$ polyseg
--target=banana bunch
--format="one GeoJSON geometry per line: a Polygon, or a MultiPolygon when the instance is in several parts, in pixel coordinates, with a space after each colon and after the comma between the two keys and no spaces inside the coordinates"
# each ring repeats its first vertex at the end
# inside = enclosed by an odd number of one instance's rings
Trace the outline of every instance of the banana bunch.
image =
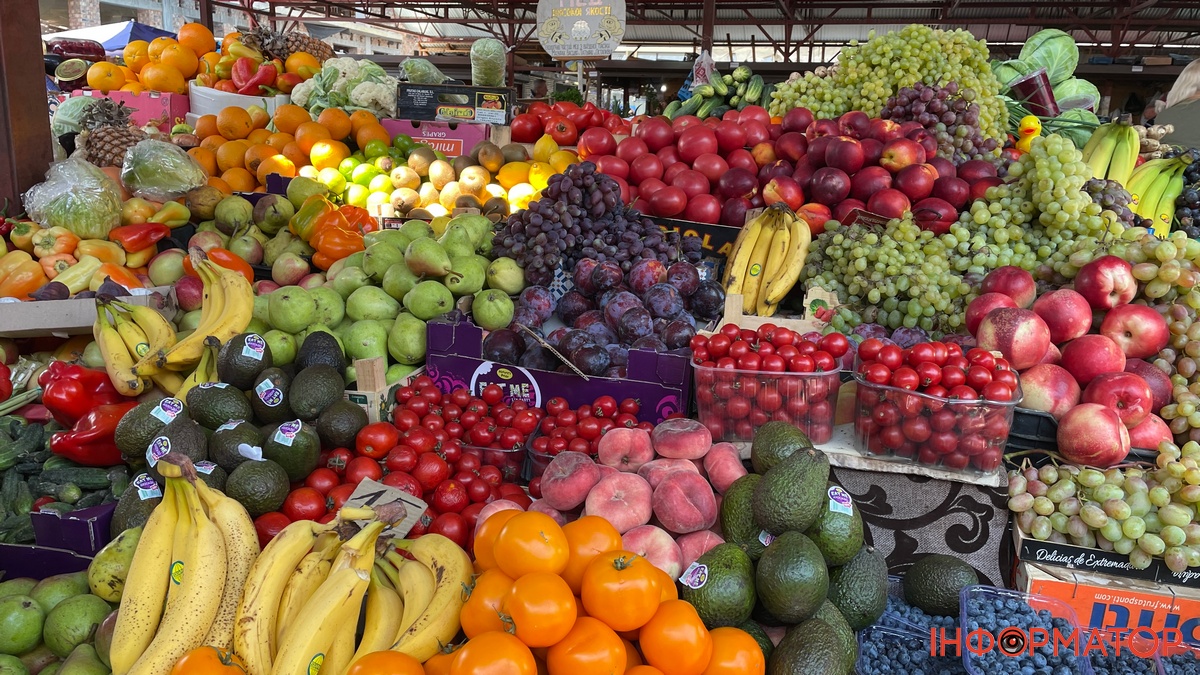
{"type": "Polygon", "coordinates": [[[1094,178],[1114,180],[1128,188],[1132,173],[1136,166],[1142,142],[1136,128],[1128,124],[1114,122],[1099,126],[1082,149],[1083,160],[1089,167],[1094,178]]]}
{"type": "Polygon", "coordinates": [[[807,222],[782,203],[776,203],[746,224],[739,234],[728,257],[723,280],[727,294],[739,294],[743,296],[743,311],[761,316],[774,316],[779,304],[795,285],[805,261],[811,241],[811,232],[807,222]]]}
{"type": "MultiPolygon", "coordinates": [[[[460,628],[460,615],[464,600],[462,590],[470,584],[474,568],[465,551],[444,536],[426,534],[416,539],[397,542],[397,547],[406,551],[413,559],[409,560],[392,549],[376,566],[398,594],[403,611],[400,620],[395,623],[395,631],[389,639],[384,639],[385,630],[381,630],[378,644],[386,642],[388,648],[409,655],[421,662],[427,661],[453,640],[460,628]]],[[[355,655],[355,660],[373,650],[365,650],[368,636],[364,635],[363,643],[355,655]]],[[[367,620],[370,626],[371,605],[368,597],[367,620]]]]}
{"type": "Polygon", "coordinates": [[[237,604],[258,550],[257,534],[249,515],[239,503],[199,481],[189,459],[172,453],[160,460],[157,467],[166,480],[161,503],[152,512],[133,555],[120,606],[109,657],[114,675],[168,675],[181,655],[204,644],[227,650],[233,640],[237,604]]]}
{"type": "Polygon", "coordinates": [[[134,364],[152,351],[152,345],[165,345],[168,349],[176,343],[175,327],[153,308],[113,300],[97,302],[97,318],[93,328],[93,336],[104,360],[108,374],[116,389],[122,394],[128,396],[138,396],[157,383],[168,395],[174,395],[183,383],[183,379],[177,372],[159,371],[142,376],[132,375],[134,364]]]}
{"type": "Polygon", "coordinates": [[[1132,197],[1129,206],[1138,216],[1153,220],[1153,233],[1160,238],[1164,238],[1169,234],[1174,217],[1177,199],[1185,188],[1183,174],[1190,161],[1189,156],[1185,154],[1169,159],[1160,158],[1147,161],[1136,168],[1126,186],[1132,197]]]}

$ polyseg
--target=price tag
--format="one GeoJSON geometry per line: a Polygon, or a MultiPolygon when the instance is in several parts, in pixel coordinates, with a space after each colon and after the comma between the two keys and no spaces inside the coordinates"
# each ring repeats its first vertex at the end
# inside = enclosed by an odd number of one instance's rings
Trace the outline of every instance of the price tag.
{"type": "Polygon", "coordinates": [[[429,507],[426,503],[406,492],[369,479],[363,479],[346,502],[347,506],[377,508],[385,504],[398,504],[404,507],[404,517],[383,533],[401,539],[412,529],[429,507]]]}

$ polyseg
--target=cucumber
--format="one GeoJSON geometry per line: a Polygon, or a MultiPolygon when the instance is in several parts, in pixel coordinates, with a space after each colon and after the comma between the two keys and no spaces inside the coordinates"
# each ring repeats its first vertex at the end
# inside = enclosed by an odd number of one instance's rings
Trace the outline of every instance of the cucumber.
{"type": "Polygon", "coordinates": [[[83,496],[83,491],[76,485],[72,483],[67,483],[60,486],[55,494],[55,498],[59,501],[70,504],[74,504],[80,500],[83,496]]]}
{"type": "Polygon", "coordinates": [[[14,470],[5,472],[3,477],[0,481],[0,501],[5,508],[12,509],[11,505],[17,494],[17,490],[18,484],[22,482],[21,475],[14,470]]]}
{"type": "Polygon", "coordinates": [[[716,95],[715,88],[711,85],[706,84],[693,87],[692,92],[693,96],[699,96],[707,98],[710,98],[716,95]]]}
{"type": "Polygon", "coordinates": [[[723,105],[723,100],[718,98],[713,98],[705,101],[705,102],[696,113],[696,116],[702,119],[712,116],[712,111],[723,105]]]}
{"type": "Polygon", "coordinates": [[[39,508],[39,512],[55,512],[61,515],[67,514],[75,510],[73,505],[57,501],[44,504],[39,508]]]}
{"type": "Polygon", "coordinates": [[[739,95],[735,95],[730,98],[728,103],[730,107],[740,110],[739,104],[741,103],[741,98],[739,95]]]}
{"type": "Polygon", "coordinates": [[[723,77],[714,69],[710,75],[710,85],[713,89],[715,95],[723,98],[728,95],[728,86],[723,77]]]}
{"type": "Polygon", "coordinates": [[[108,492],[117,499],[128,486],[130,482],[129,472],[125,466],[118,466],[109,470],[108,474],[111,484],[108,492]]]}
{"type": "Polygon", "coordinates": [[[731,74],[726,74],[721,77],[723,83],[727,86],[732,85],[734,81],[731,74]]]}
{"type": "Polygon", "coordinates": [[[50,454],[52,455],[43,462],[43,470],[61,469],[68,468],[76,468],[80,466],[73,462],[69,459],[60,455],[50,454]]]}
{"type": "Polygon", "coordinates": [[[43,441],[43,429],[41,425],[31,424],[25,426],[12,440],[0,446],[0,469],[6,469],[16,465],[26,457],[40,449],[43,441]]]}
{"type": "Polygon", "coordinates": [[[745,82],[739,84],[735,90],[736,95],[741,97],[744,101],[748,86],[745,82]]]}
{"type": "Polygon", "coordinates": [[[17,493],[11,505],[13,511],[17,514],[25,515],[31,511],[34,499],[29,485],[22,481],[17,487],[17,493]]]}
{"type": "Polygon", "coordinates": [[[82,467],[69,469],[55,469],[43,472],[41,478],[46,481],[63,484],[68,483],[73,483],[84,489],[92,490],[110,487],[111,483],[107,469],[99,468],[82,467]]]}
{"type": "Polygon", "coordinates": [[[726,104],[723,104],[718,106],[711,112],[710,116],[717,118],[722,118],[726,112],[732,110],[732,107],[726,104]]]}
{"type": "Polygon", "coordinates": [[[110,496],[107,491],[97,491],[85,494],[77,501],[74,504],[77,509],[86,508],[102,504],[106,498],[110,496]]]}
{"type": "Polygon", "coordinates": [[[683,104],[681,101],[675,100],[666,106],[662,114],[669,119],[673,120],[679,113],[679,111],[683,104]]]}
{"type": "Polygon", "coordinates": [[[764,85],[763,77],[754,74],[747,83],[746,93],[744,99],[752,103],[758,103],[761,97],[764,85]]]}
{"type": "Polygon", "coordinates": [[[698,110],[702,107],[705,101],[703,97],[694,95],[682,104],[679,110],[679,115],[695,115],[698,110]]]}
{"type": "Polygon", "coordinates": [[[42,462],[22,461],[12,467],[12,471],[27,476],[34,476],[40,474],[42,471],[42,462]]]}
{"type": "Polygon", "coordinates": [[[743,65],[739,66],[733,71],[732,76],[733,80],[740,83],[743,83],[751,79],[753,74],[751,70],[748,66],[743,65]]]}

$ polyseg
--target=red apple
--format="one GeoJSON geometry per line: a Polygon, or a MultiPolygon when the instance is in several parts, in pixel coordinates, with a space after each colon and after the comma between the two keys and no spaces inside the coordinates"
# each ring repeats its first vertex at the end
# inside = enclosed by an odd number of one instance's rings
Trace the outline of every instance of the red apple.
{"type": "Polygon", "coordinates": [[[1103,405],[1092,403],[1081,403],[1061,418],[1057,432],[1057,443],[1060,454],[1070,462],[1100,468],[1107,468],[1123,461],[1131,449],[1128,431],[1115,411],[1103,405]]]}
{"type": "Polygon", "coordinates": [[[1146,360],[1134,358],[1126,360],[1124,371],[1139,375],[1148,385],[1153,395],[1153,401],[1152,410],[1159,411],[1172,401],[1173,385],[1169,376],[1156,366],[1146,360]]]}
{"type": "Polygon", "coordinates": [[[806,129],[806,136],[810,142],[817,138],[824,136],[836,136],[842,134],[836,121],[829,119],[819,119],[812,122],[806,129]]]}
{"type": "Polygon", "coordinates": [[[986,198],[986,192],[989,188],[1001,185],[1005,182],[997,177],[990,177],[977,180],[973,182],[969,181],[970,187],[969,199],[972,201],[986,198]]]}
{"type": "Polygon", "coordinates": [[[997,170],[995,165],[990,162],[982,160],[970,160],[957,167],[956,175],[969,183],[973,183],[981,179],[997,177],[997,170]]]}
{"type": "Polygon", "coordinates": [[[1080,269],[1074,280],[1074,289],[1085,297],[1094,310],[1107,310],[1130,302],[1137,291],[1137,282],[1132,273],[1132,267],[1130,263],[1116,256],[1106,255],[1089,262],[1080,269]]]}
{"type": "Polygon", "coordinates": [[[1081,396],[1081,390],[1078,384],[1067,371],[1059,366],[1051,364],[1036,364],[1020,374],[1020,385],[1023,396],[1019,407],[1045,412],[1053,416],[1057,420],[1078,404],[1081,396]]]}
{"type": "Polygon", "coordinates": [[[844,171],[830,167],[823,167],[814,172],[808,191],[814,201],[832,207],[844,199],[849,195],[851,184],[850,178],[844,171]]]}
{"type": "Polygon", "coordinates": [[[839,203],[833,210],[833,219],[841,223],[845,222],[851,212],[855,210],[867,211],[865,202],[852,198],[847,198],[839,203]]]}
{"type": "Polygon", "coordinates": [[[1106,314],[1100,327],[1100,333],[1111,338],[1120,346],[1128,358],[1147,358],[1156,354],[1166,347],[1170,336],[1166,320],[1159,312],[1149,306],[1134,304],[1125,304],[1113,308],[1106,314]]]}
{"type": "Polygon", "coordinates": [[[923,230],[929,230],[940,236],[949,232],[951,228],[959,219],[959,214],[957,209],[947,201],[934,197],[927,197],[914,204],[911,209],[916,224],[923,230]]]}
{"type": "Polygon", "coordinates": [[[860,139],[866,137],[871,127],[871,120],[863,111],[853,110],[845,113],[838,118],[838,124],[841,135],[856,139],[860,139]]]}
{"type": "Polygon", "coordinates": [[[785,114],[781,123],[782,129],[785,133],[792,132],[804,133],[808,127],[812,124],[814,119],[812,113],[807,108],[797,107],[789,111],[785,114]]]}
{"type": "Polygon", "coordinates": [[[852,176],[851,183],[851,196],[864,202],[877,192],[892,186],[892,174],[881,166],[865,166],[852,176]]]}
{"type": "Polygon", "coordinates": [[[932,194],[934,183],[938,178],[936,170],[928,164],[915,164],[904,168],[896,173],[893,185],[908,196],[911,201],[916,202],[928,197],[932,194]]]}
{"type": "Polygon", "coordinates": [[[1033,303],[1032,310],[1044,319],[1050,329],[1052,343],[1062,343],[1072,340],[1088,333],[1092,322],[1092,310],[1086,299],[1074,290],[1068,289],[1060,289],[1042,295],[1033,303]]]}
{"type": "Polygon", "coordinates": [[[1150,414],[1139,424],[1129,430],[1130,443],[1133,448],[1156,450],[1162,442],[1173,442],[1173,435],[1168,425],[1162,418],[1155,414],[1150,414]]]}
{"type": "Polygon", "coordinates": [[[898,218],[911,208],[911,204],[907,196],[902,192],[893,188],[887,188],[874,193],[867,201],[867,211],[889,218],[898,218]]]}
{"type": "Polygon", "coordinates": [[[775,162],[778,158],[776,154],[773,142],[765,141],[755,145],[751,151],[751,155],[759,167],[765,166],[775,162]]]}
{"type": "Polygon", "coordinates": [[[1061,361],[1061,350],[1053,343],[1051,343],[1048,348],[1046,354],[1039,363],[1058,365],[1061,361]]]}
{"type": "Polygon", "coordinates": [[[927,163],[937,171],[938,178],[949,177],[957,177],[957,171],[954,165],[951,161],[941,157],[933,156],[935,157],[927,157],[927,163]]]}
{"type": "Polygon", "coordinates": [[[781,158],[791,162],[794,164],[807,154],[808,142],[803,133],[791,132],[784,132],[775,142],[775,150],[777,155],[781,158]]]}
{"type": "Polygon", "coordinates": [[[1062,349],[1062,366],[1068,370],[1082,386],[1086,387],[1091,381],[1102,374],[1121,372],[1125,369],[1126,358],[1119,345],[1111,339],[1102,335],[1089,334],[1068,342],[1062,349]]]}
{"type": "Polygon", "coordinates": [[[926,158],[926,152],[919,143],[907,138],[898,138],[888,142],[884,145],[879,164],[893,173],[897,172],[906,167],[911,165],[924,163],[926,158]]]}
{"type": "Polygon", "coordinates": [[[830,142],[826,149],[825,158],[826,166],[840,169],[850,176],[863,167],[864,161],[864,155],[859,141],[848,136],[836,136],[830,142]]]}
{"type": "Polygon", "coordinates": [[[999,293],[993,292],[980,295],[973,299],[968,305],[965,312],[965,325],[967,330],[972,336],[976,335],[977,330],[984,317],[994,309],[1000,307],[1018,308],[1016,304],[1009,296],[999,293]]]}
{"type": "Polygon", "coordinates": [[[825,205],[814,203],[806,203],[796,210],[798,216],[802,217],[809,226],[812,236],[817,236],[821,234],[825,231],[825,223],[832,218],[831,210],[825,205]]]}
{"type": "Polygon", "coordinates": [[[884,143],[903,136],[900,124],[892,120],[879,118],[875,118],[870,121],[870,126],[868,132],[868,138],[884,143]]]}
{"type": "Polygon", "coordinates": [[[984,278],[981,285],[981,292],[985,293],[994,292],[1002,293],[1012,298],[1020,308],[1028,308],[1033,304],[1037,292],[1036,285],[1031,274],[1027,271],[1021,268],[1013,266],[1003,266],[988,273],[984,278]]]}
{"type": "Polygon", "coordinates": [[[769,181],[763,189],[763,199],[768,206],[778,202],[783,202],[795,212],[804,202],[804,196],[800,187],[790,176],[784,175],[776,177],[769,181]]]}
{"type": "Polygon", "coordinates": [[[967,203],[970,192],[970,187],[967,182],[957,177],[941,175],[934,183],[933,190],[931,196],[945,200],[956,208],[961,210],[967,203]]]}
{"type": "Polygon", "coordinates": [[[976,335],[978,346],[989,351],[999,351],[1010,363],[1013,368],[1020,371],[1039,363],[1045,354],[1050,343],[1049,332],[1044,321],[1030,310],[1018,308],[998,307],[990,311],[980,323],[976,335]]]}
{"type": "Polygon", "coordinates": [[[1087,385],[1082,394],[1081,401],[1087,403],[1098,403],[1111,408],[1116,411],[1127,428],[1131,428],[1142,422],[1152,411],[1153,397],[1146,381],[1134,373],[1123,372],[1107,373],[1097,376],[1087,385]]]}
{"type": "Polygon", "coordinates": [[[860,141],[860,147],[862,148],[864,157],[864,166],[877,166],[882,154],[884,143],[874,139],[868,138],[860,141]]]}

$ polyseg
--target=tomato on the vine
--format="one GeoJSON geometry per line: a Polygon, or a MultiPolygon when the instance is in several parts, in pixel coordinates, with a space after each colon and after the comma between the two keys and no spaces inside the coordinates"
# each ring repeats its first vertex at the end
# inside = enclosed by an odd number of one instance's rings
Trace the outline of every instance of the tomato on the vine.
{"type": "Polygon", "coordinates": [[[511,620],[515,635],[530,648],[549,647],[561,641],[570,631],[578,616],[575,598],[569,586],[558,574],[547,572],[532,572],[516,579],[502,604],[502,613],[511,620]]]}
{"type": "Polygon", "coordinates": [[[460,513],[471,501],[466,488],[461,482],[453,479],[447,479],[440,482],[435,488],[430,499],[430,505],[442,513],[460,513]]]}
{"type": "Polygon", "coordinates": [[[450,467],[444,459],[433,452],[425,452],[418,455],[417,463],[411,473],[421,485],[423,491],[431,491],[440,483],[451,475],[450,467]]]}
{"type": "Polygon", "coordinates": [[[269,512],[259,516],[254,521],[255,530],[261,547],[265,548],[270,541],[292,521],[287,516],[279,512],[269,512]]]}
{"type": "Polygon", "coordinates": [[[514,580],[497,569],[491,568],[477,576],[466,591],[467,597],[461,612],[461,627],[468,639],[488,631],[506,631],[506,625],[501,617],[502,604],[512,589],[514,580]]]}
{"type": "Polygon", "coordinates": [[[495,405],[500,403],[503,399],[503,389],[497,384],[492,383],[484,387],[481,393],[482,400],[489,405],[495,405]]]}
{"type": "Polygon", "coordinates": [[[332,470],[339,476],[344,476],[348,465],[354,458],[354,454],[349,449],[343,448],[337,448],[329,452],[326,464],[326,467],[332,470]]]}
{"type": "Polygon", "coordinates": [[[488,631],[477,636],[458,649],[453,661],[452,672],[464,675],[469,674],[503,673],[507,675],[537,675],[538,669],[536,660],[529,648],[516,636],[504,631],[488,631]]]}
{"type": "Polygon", "coordinates": [[[465,547],[467,543],[468,529],[466,521],[460,513],[442,513],[435,518],[428,528],[430,533],[439,534],[446,537],[461,547],[465,547]]]}
{"type": "Polygon", "coordinates": [[[713,639],[693,606],[684,600],[669,600],[660,604],[655,614],[639,631],[639,645],[647,663],[660,669],[667,668],[673,672],[700,673],[711,659],[713,648],[713,639]]]}
{"type": "MultiPolygon", "coordinates": [[[[244,675],[246,671],[241,658],[232,652],[223,650],[210,646],[200,646],[189,651],[179,658],[171,670],[169,675],[244,675]]],[[[407,673],[397,673],[397,675],[412,675],[407,673]]]]}
{"type": "Polygon", "coordinates": [[[385,485],[396,488],[414,496],[420,498],[424,496],[420,483],[410,474],[402,471],[394,471],[384,476],[381,482],[385,485]]]}

